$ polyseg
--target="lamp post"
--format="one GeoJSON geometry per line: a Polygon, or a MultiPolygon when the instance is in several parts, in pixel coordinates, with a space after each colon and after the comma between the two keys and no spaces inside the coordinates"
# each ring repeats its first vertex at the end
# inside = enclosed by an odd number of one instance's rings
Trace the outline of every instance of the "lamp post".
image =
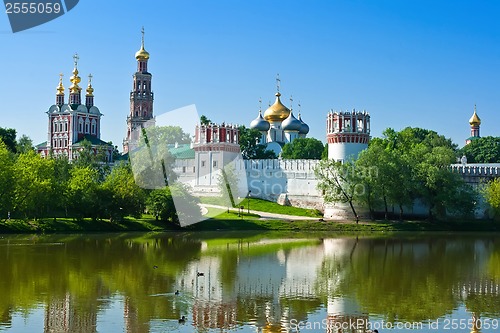
{"type": "Polygon", "coordinates": [[[250,189],[248,193],[247,197],[248,195],[247,202],[248,205],[247,206],[247,213],[250,214],[249,209],[250,211],[250,203],[251,191],[250,189]]]}
{"type": "MultiPolygon", "coordinates": [[[[238,217],[240,217],[241,206],[238,204],[238,212],[238,217]]],[[[239,202],[241,198],[239,196],[238,198],[238,202],[239,204],[239,202]]]]}

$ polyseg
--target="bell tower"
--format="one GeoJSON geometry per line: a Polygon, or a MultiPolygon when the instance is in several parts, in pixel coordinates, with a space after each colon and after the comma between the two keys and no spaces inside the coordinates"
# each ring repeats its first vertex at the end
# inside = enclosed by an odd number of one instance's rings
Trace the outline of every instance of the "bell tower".
{"type": "Polygon", "coordinates": [[[154,95],[151,89],[152,74],[148,72],[148,61],[150,56],[144,47],[144,28],[141,29],[142,37],[140,50],[136,52],[135,57],[137,60],[137,70],[133,77],[133,88],[130,94],[130,112],[127,118],[127,133],[123,143],[123,150],[125,154],[137,146],[137,142],[139,138],[141,128],[151,125],[151,119],[154,121],[153,110],[153,103],[154,95]]]}

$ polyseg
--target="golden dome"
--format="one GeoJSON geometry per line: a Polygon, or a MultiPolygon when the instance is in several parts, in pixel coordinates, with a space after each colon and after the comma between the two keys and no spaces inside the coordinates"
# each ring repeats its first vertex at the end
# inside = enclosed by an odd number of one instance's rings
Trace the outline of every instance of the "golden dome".
{"type": "Polygon", "coordinates": [[[144,26],[141,31],[142,35],[141,48],[140,50],[136,52],[135,57],[138,60],[148,60],[150,56],[148,52],[145,50],[144,45],[144,26]]]}
{"type": "Polygon", "coordinates": [[[75,65],[75,67],[72,73],[73,73],[73,75],[70,79],[70,80],[72,83],[72,85],[70,87],[70,92],[73,93],[78,93],[82,90],[81,89],[78,85],[81,81],[81,79],[78,75],[79,73],[76,67],[75,65]]]}
{"type": "Polygon", "coordinates": [[[472,116],[469,121],[470,125],[473,126],[479,126],[481,123],[481,121],[476,112],[476,105],[474,108],[474,112],[472,116]]]}
{"type": "Polygon", "coordinates": [[[281,103],[280,98],[281,94],[278,92],[275,94],[276,98],[275,103],[268,108],[265,112],[264,115],[264,119],[271,122],[276,121],[282,121],[288,117],[290,113],[290,110],[285,106],[281,103]]]}
{"type": "Polygon", "coordinates": [[[142,45],[140,50],[136,52],[135,57],[138,60],[148,60],[150,56],[148,52],[145,50],[143,45],[142,45]]]}
{"type": "Polygon", "coordinates": [[[64,89],[65,89],[62,83],[62,79],[63,75],[61,72],[60,77],[59,84],[56,89],[57,89],[57,95],[64,95],[64,89]]]}
{"type": "Polygon", "coordinates": [[[93,96],[93,92],[94,90],[91,84],[92,76],[93,75],[89,74],[89,81],[88,86],[86,90],[87,94],[86,96],[93,96]]]}

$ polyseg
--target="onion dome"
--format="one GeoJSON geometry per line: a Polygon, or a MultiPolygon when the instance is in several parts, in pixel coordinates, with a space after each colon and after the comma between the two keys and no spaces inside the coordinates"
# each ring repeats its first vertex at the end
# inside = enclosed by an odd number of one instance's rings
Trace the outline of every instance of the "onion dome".
{"type": "Polygon", "coordinates": [[[262,113],[260,109],[258,115],[250,124],[250,128],[252,129],[256,129],[260,131],[267,131],[269,130],[270,126],[269,122],[265,120],[262,116],[262,113]]]}
{"type": "Polygon", "coordinates": [[[145,50],[144,45],[144,28],[142,28],[142,39],[141,46],[140,50],[136,52],[135,57],[138,60],[148,60],[150,56],[148,52],[145,50]]]}
{"type": "Polygon", "coordinates": [[[144,49],[144,45],[142,45],[140,50],[136,52],[135,57],[138,60],[145,60],[149,59],[149,53],[144,49]]]}
{"type": "Polygon", "coordinates": [[[476,106],[474,106],[474,112],[471,118],[470,118],[469,122],[471,126],[479,126],[481,123],[481,121],[476,112],[476,106]]]}
{"type": "Polygon", "coordinates": [[[81,78],[78,76],[79,72],[77,68],[77,65],[79,58],[77,54],[75,54],[73,58],[74,58],[74,63],[73,76],[71,76],[70,80],[72,83],[72,84],[69,89],[70,89],[70,93],[75,94],[80,93],[81,89],[78,84],[81,82],[81,78]]]}
{"type": "Polygon", "coordinates": [[[290,113],[288,117],[282,122],[282,129],[285,131],[300,131],[302,125],[301,121],[294,117],[292,112],[290,110],[290,113]]]}
{"type": "Polygon", "coordinates": [[[63,75],[61,72],[60,76],[59,83],[56,89],[57,89],[57,95],[64,95],[64,89],[65,89],[62,83],[62,79],[63,75]]]}
{"type": "Polygon", "coordinates": [[[270,122],[278,121],[282,121],[286,119],[289,115],[290,114],[290,110],[285,106],[281,103],[280,98],[281,94],[278,92],[275,94],[276,98],[275,103],[268,108],[265,112],[264,115],[264,119],[270,122]]]}
{"type": "Polygon", "coordinates": [[[91,84],[92,76],[93,75],[89,74],[89,81],[88,86],[86,90],[87,93],[86,96],[93,96],[93,92],[94,90],[91,84]]]}
{"type": "Polygon", "coordinates": [[[299,134],[308,134],[309,130],[309,126],[302,120],[300,112],[298,115],[298,119],[301,123],[301,127],[299,131],[299,134]]]}

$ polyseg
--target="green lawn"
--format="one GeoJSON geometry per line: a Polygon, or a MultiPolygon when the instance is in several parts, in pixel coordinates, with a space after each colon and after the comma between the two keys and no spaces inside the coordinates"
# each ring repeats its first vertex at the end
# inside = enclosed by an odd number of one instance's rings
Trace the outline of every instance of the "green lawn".
{"type": "Polygon", "coordinates": [[[242,219],[256,219],[260,218],[260,216],[256,214],[248,213],[245,211],[241,211],[239,214],[238,211],[229,211],[229,213],[227,209],[214,208],[210,207],[209,209],[208,207],[208,212],[205,216],[205,217],[217,219],[221,220],[242,219]]]}
{"type": "Polygon", "coordinates": [[[80,221],[66,218],[31,220],[0,220],[0,233],[69,233],[102,232],[153,231],[221,231],[248,230],[260,231],[264,230],[310,232],[368,232],[391,232],[406,231],[417,232],[444,231],[448,232],[465,231],[500,232],[500,223],[496,222],[480,220],[460,221],[407,221],[403,222],[389,221],[363,221],[358,224],[354,222],[344,221],[340,222],[336,221],[302,220],[303,221],[261,220],[257,215],[244,213],[239,217],[237,212],[227,213],[227,210],[217,209],[211,213],[214,217],[198,223],[182,228],[171,223],[156,221],[154,217],[146,215],[139,219],[130,217],[121,222],[109,222],[109,220],[97,220],[85,219],[80,221]]]}
{"type": "MultiPolygon", "coordinates": [[[[281,214],[301,216],[310,217],[322,217],[322,213],[318,210],[312,209],[307,209],[295,207],[287,206],[283,206],[273,202],[261,199],[255,198],[245,198],[239,205],[244,207],[246,211],[248,207],[252,210],[281,214]]],[[[220,197],[200,197],[201,202],[206,204],[223,205],[222,201],[220,197]]]]}

